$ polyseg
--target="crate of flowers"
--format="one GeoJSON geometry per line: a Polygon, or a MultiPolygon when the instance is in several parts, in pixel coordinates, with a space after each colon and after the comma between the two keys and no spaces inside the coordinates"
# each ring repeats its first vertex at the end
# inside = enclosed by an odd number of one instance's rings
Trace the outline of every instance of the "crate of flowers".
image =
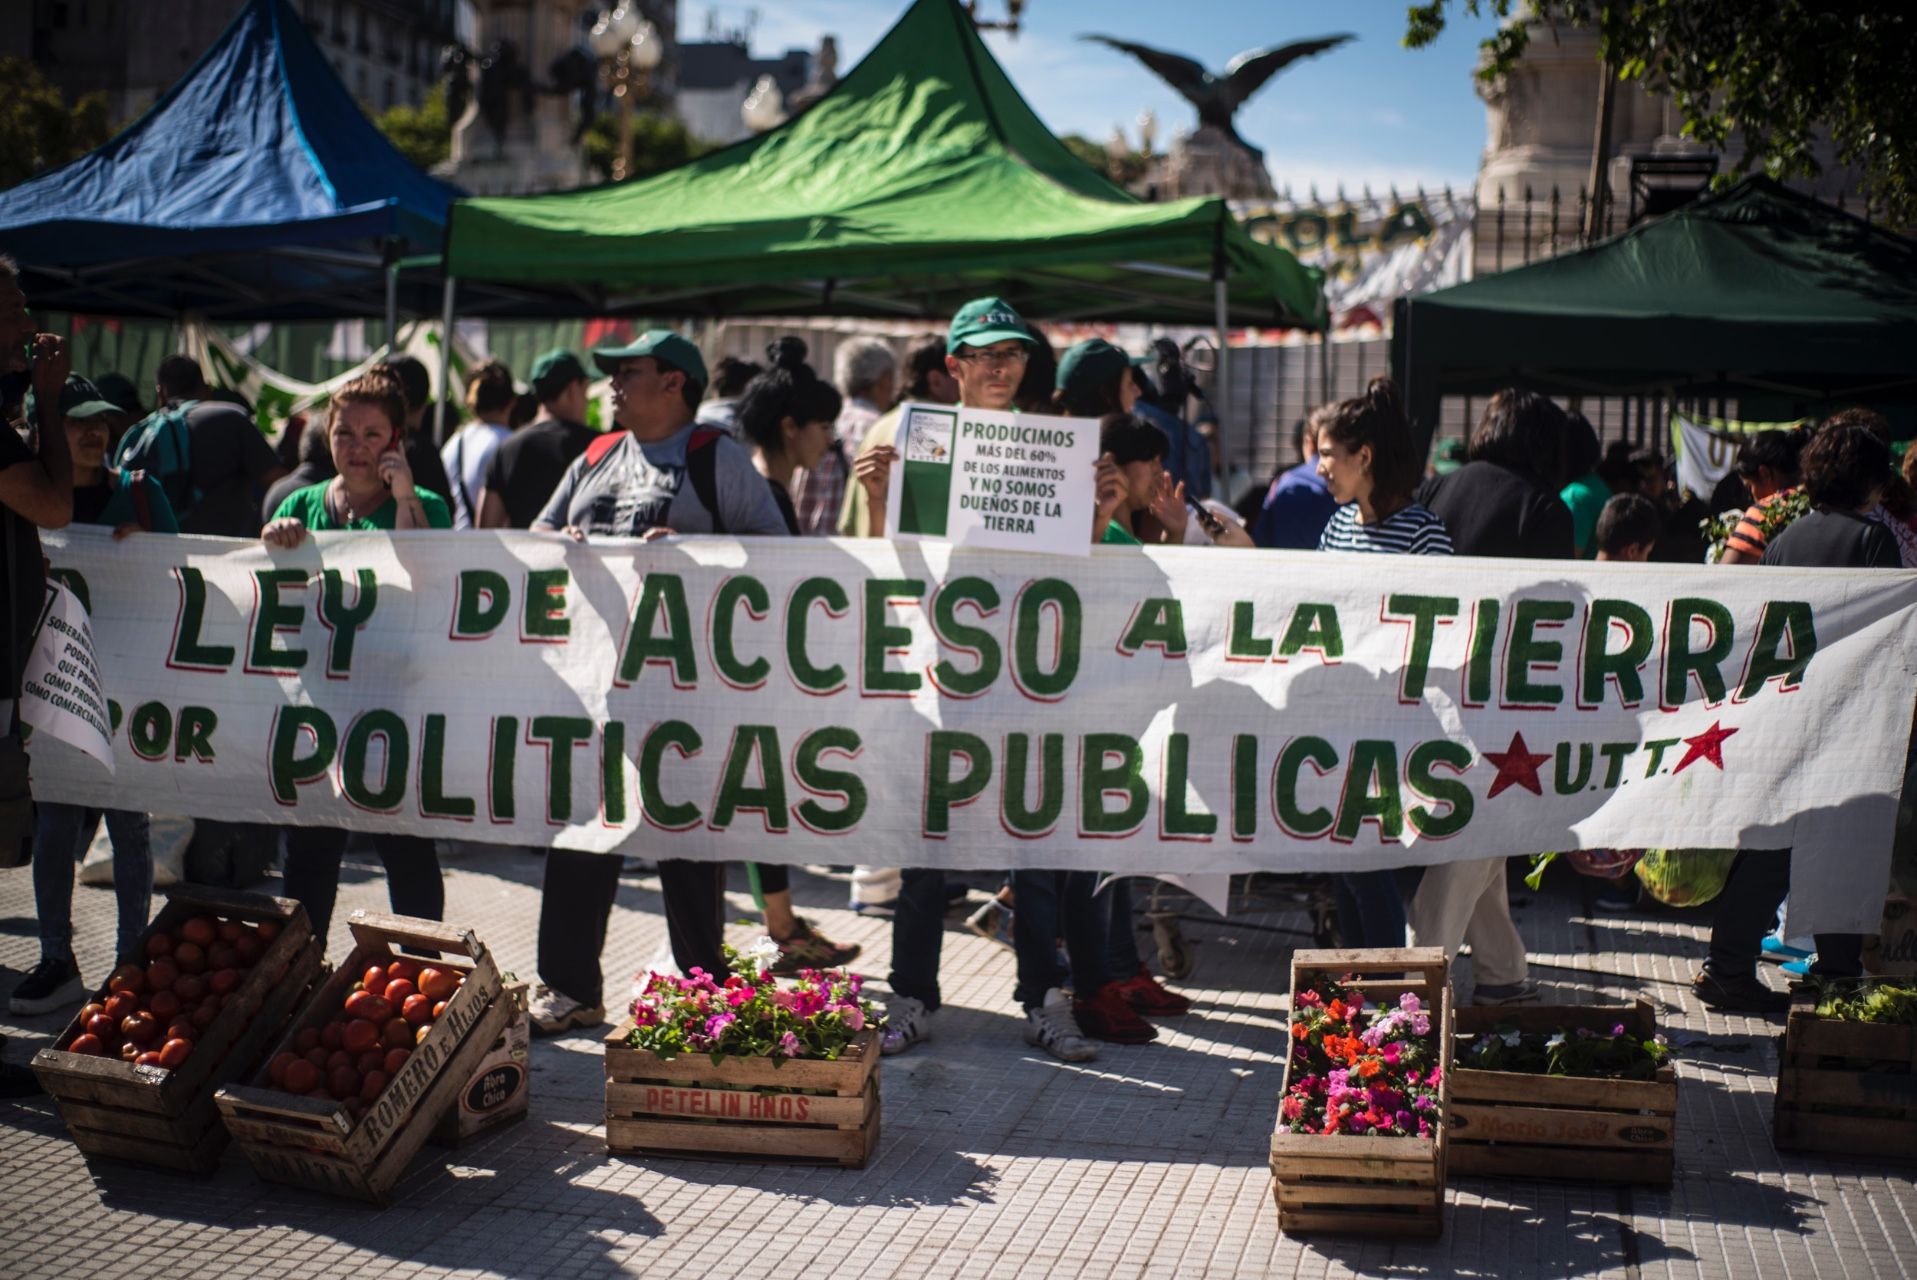
{"type": "Polygon", "coordinates": [[[1445,1110],[1451,1172],[1669,1186],[1673,1178],[1678,1089],[1670,1052],[1647,1001],[1629,1005],[1458,1009],[1455,1018],[1456,1041],[1445,1110]]]}
{"type": "Polygon", "coordinates": [[[1811,1151],[1906,1160],[1917,1159],[1917,982],[1850,978],[1797,989],[1788,1016],[1774,1116],[1774,1140],[1778,1150],[1811,1151]]]}
{"type": "Polygon", "coordinates": [[[606,1039],[606,1135],[609,1152],[640,1153],[864,1166],[878,1142],[880,1126],[879,1051],[876,1014],[861,995],[861,977],[806,969],[792,982],[779,984],[766,969],[777,947],[765,940],[744,954],[725,948],[732,972],[723,979],[696,969],[689,978],[647,973],[637,981],[628,1016],[606,1039]]]}
{"type": "Polygon", "coordinates": [[[1280,1229],[1286,1233],[1333,1232],[1434,1237],[1441,1234],[1446,1152],[1442,1105],[1449,1072],[1451,1010],[1445,958],[1441,948],[1395,950],[1299,951],[1292,960],[1289,1058],[1270,1154],[1280,1229]]]}

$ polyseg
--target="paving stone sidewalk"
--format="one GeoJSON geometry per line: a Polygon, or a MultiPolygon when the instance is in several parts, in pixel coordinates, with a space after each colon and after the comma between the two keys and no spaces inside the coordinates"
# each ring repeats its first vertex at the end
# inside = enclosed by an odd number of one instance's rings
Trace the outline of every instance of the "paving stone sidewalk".
{"type": "MultiPolygon", "coordinates": [[[[532,1116],[460,1151],[426,1147],[385,1211],[259,1182],[235,1153],[207,1180],[81,1159],[46,1098],[0,1104],[0,1276],[555,1276],[794,1277],[1466,1276],[1895,1277],[1917,1271],[1917,1196],[1912,1165],[1776,1154],[1768,1136],[1779,1024],[1706,1013],[1687,990],[1703,939],[1694,915],[1592,915],[1581,885],[1567,880],[1522,898],[1516,914],[1549,999],[1650,999],[1683,1053],[1676,1185],[1668,1192],[1511,1180],[1453,1179],[1442,1240],[1289,1239],[1278,1234],[1266,1158],[1279,1086],[1288,952],[1309,942],[1307,917],[1261,880],[1257,900],[1225,921],[1195,905],[1181,928],[1195,947],[1191,1016],[1166,1022],[1155,1046],[1104,1046],[1095,1064],[1059,1064],[1022,1043],[1009,952],[949,922],[942,969],[947,1002],[931,1042],[883,1065],[883,1142],[864,1171],[608,1156],[604,1148],[602,1055],[595,1035],[534,1044],[532,1116]]],[[[528,853],[472,846],[447,861],[447,919],[475,926],[507,971],[533,976],[540,859],[528,853]]],[[[624,876],[605,961],[609,991],[618,992],[664,942],[656,876],[634,869],[624,876]]],[[[827,934],[866,946],[857,969],[883,977],[889,954],[889,924],[848,914],[843,880],[799,873],[794,894],[827,934]]],[[[25,870],[0,874],[0,996],[38,958],[30,881],[25,870]]],[[[75,899],[83,971],[96,980],[110,963],[113,892],[80,887],[75,899]]],[[[351,908],[385,909],[383,881],[349,856],[329,954],[343,957],[351,908]]],[[[65,1021],[3,1016],[7,1061],[25,1062],[65,1021]]],[[[730,905],[741,920],[751,911],[742,876],[735,875],[730,905]]],[[[1454,972],[1458,993],[1470,994],[1469,958],[1454,972]]],[[[756,932],[741,922],[730,933],[741,944],[756,932]]]]}

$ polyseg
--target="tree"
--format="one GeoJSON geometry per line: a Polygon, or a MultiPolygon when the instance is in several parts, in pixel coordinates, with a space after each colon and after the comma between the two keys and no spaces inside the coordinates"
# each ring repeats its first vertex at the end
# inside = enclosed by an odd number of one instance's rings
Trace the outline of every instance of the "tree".
{"type": "Polygon", "coordinates": [[[89,93],[70,106],[34,65],[20,58],[0,57],[0,189],[13,187],[40,173],[57,168],[104,144],[112,135],[104,94],[89,93]]]}
{"type": "MultiPolygon", "coordinates": [[[[632,118],[633,161],[628,180],[663,171],[704,155],[715,149],[713,145],[690,134],[680,119],[651,112],[636,112],[632,118]]],[[[616,113],[604,112],[596,117],[583,139],[587,161],[602,181],[610,181],[618,149],[619,126],[616,113]]]]}
{"type": "Polygon", "coordinates": [[[1117,164],[1115,174],[1113,159],[1107,147],[1078,134],[1060,135],[1060,140],[1075,157],[1120,185],[1128,187],[1143,179],[1152,158],[1138,150],[1128,148],[1117,164]]]}
{"type": "Polygon", "coordinates": [[[449,158],[452,126],[447,109],[445,84],[441,81],[433,86],[422,103],[416,107],[403,104],[392,106],[375,119],[374,124],[402,155],[422,170],[428,170],[449,158]]]}
{"type": "MultiPolygon", "coordinates": [[[[1548,23],[1595,29],[1601,56],[1622,80],[1637,80],[1675,100],[1687,136],[1723,153],[1734,129],[1742,133],[1744,149],[1720,184],[1759,168],[1776,178],[1811,177],[1821,171],[1814,151],[1821,131],[1828,134],[1840,162],[1863,173],[1867,203],[1876,215],[1898,225],[1917,225],[1917,95],[1910,90],[1910,52],[1917,44],[1917,11],[1860,0],[1611,0],[1533,0],[1524,10],[1548,23]]],[[[1533,34],[1533,22],[1506,22],[1484,44],[1487,56],[1479,76],[1494,80],[1515,65],[1533,34]]],[[[1443,31],[1452,0],[1430,0],[1409,7],[1406,47],[1426,47],[1443,31]]],[[[1515,0],[1455,0],[1465,14],[1510,17],[1515,0]]]]}

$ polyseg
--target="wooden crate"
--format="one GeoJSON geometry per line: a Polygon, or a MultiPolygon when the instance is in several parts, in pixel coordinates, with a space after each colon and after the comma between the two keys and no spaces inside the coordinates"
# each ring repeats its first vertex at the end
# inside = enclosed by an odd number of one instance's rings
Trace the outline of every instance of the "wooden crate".
{"type": "Polygon", "coordinates": [[[1781,1151],[1807,1151],[1907,1160],[1917,1159],[1917,1027],[1844,1021],[1817,1017],[1815,995],[1802,989],[1794,997],[1788,1017],[1774,1112],[1774,1144],[1781,1151]]]}
{"type": "MultiPolygon", "coordinates": [[[[1417,1138],[1294,1134],[1278,1126],[1271,1138],[1271,1168],[1280,1228],[1285,1234],[1330,1233],[1436,1237],[1442,1233],[1448,1135],[1441,1123],[1435,1141],[1417,1138]]],[[[1432,1013],[1444,1082],[1439,1089],[1441,1103],[1451,1074],[1452,1012],[1445,954],[1441,948],[1309,950],[1293,954],[1291,981],[1293,996],[1319,974],[1359,992],[1373,1003],[1394,1002],[1404,993],[1414,993],[1432,1013]]],[[[1292,1062],[1288,1059],[1281,1098],[1291,1083],[1292,1062]]]]}
{"type": "MultiPolygon", "coordinates": [[[[1678,1090],[1675,1071],[1666,1064],[1651,1081],[1562,1077],[1455,1067],[1450,1074],[1445,1107],[1450,1172],[1494,1176],[1532,1177],[1668,1187],[1673,1179],[1678,1090]]],[[[1618,1023],[1642,1038],[1656,1033],[1652,1005],[1641,999],[1632,1005],[1588,1006],[1461,1007],[1454,1018],[1458,1049],[1499,1025],[1512,1024],[1524,1031],[1574,1031],[1581,1027],[1607,1035],[1618,1023]]]]}
{"type": "Polygon", "coordinates": [[[708,1055],[689,1055],[667,1060],[625,1043],[634,1025],[628,1017],[605,1039],[607,1146],[614,1154],[657,1153],[696,1158],[726,1158],[863,1167],[877,1146],[880,1132],[879,1043],[874,1029],[861,1030],[838,1061],[727,1058],[715,1065],[708,1055]]]}
{"type": "Polygon", "coordinates": [[[522,980],[505,983],[502,997],[512,1009],[508,1025],[459,1091],[457,1104],[440,1120],[431,1138],[435,1143],[456,1146],[492,1130],[523,1119],[529,1114],[530,1088],[530,1026],[527,1016],[530,985],[522,980]]]}
{"type": "Polygon", "coordinates": [[[267,1060],[288,1049],[300,1030],[330,1021],[367,967],[392,961],[401,946],[462,958],[426,962],[465,973],[465,981],[404,1066],[369,1110],[356,1120],[344,1104],[294,1095],[272,1088],[262,1071],[248,1084],[228,1085],[215,1096],[225,1126],[260,1178],[382,1204],[440,1120],[458,1102],[458,1095],[513,1015],[510,1002],[502,998],[501,976],[488,950],[471,931],[421,919],[355,911],[349,921],[356,948],[302,1010],[267,1060]]]}
{"type": "MultiPolygon", "coordinates": [[[[39,1081],[56,1102],[74,1143],[89,1157],[109,1157],[193,1173],[212,1172],[228,1140],[213,1102],[216,1089],[250,1070],[278,1035],[321,973],[321,952],[302,906],[292,900],[182,884],[166,892],[167,900],[142,937],[142,956],[146,936],[172,930],[189,917],[206,914],[256,923],[274,921],[281,931],[198,1040],[186,1063],[174,1071],[63,1050],[81,1031],[77,1015],[49,1049],[40,1050],[31,1064],[39,1081]]],[[[104,986],[89,999],[104,1000],[104,986]]]]}

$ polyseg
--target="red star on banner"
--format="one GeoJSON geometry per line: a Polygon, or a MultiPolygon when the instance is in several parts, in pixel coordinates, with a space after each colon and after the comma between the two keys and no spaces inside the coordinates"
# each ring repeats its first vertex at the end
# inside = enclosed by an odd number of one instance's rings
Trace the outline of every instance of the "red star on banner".
{"type": "Polygon", "coordinates": [[[1485,752],[1483,758],[1496,766],[1497,774],[1487,794],[1487,799],[1496,797],[1503,791],[1514,785],[1541,796],[1542,791],[1538,773],[1539,767],[1550,759],[1549,754],[1534,754],[1529,751],[1521,733],[1515,733],[1509,746],[1504,753],[1485,752]]]}
{"type": "Polygon", "coordinates": [[[1722,745],[1725,740],[1739,731],[1736,727],[1723,729],[1720,722],[1714,722],[1710,729],[1699,735],[1682,739],[1687,745],[1687,752],[1673,770],[1673,776],[1684,771],[1687,766],[1700,759],[1707,760],[1723,771],[1722,745]]]}

